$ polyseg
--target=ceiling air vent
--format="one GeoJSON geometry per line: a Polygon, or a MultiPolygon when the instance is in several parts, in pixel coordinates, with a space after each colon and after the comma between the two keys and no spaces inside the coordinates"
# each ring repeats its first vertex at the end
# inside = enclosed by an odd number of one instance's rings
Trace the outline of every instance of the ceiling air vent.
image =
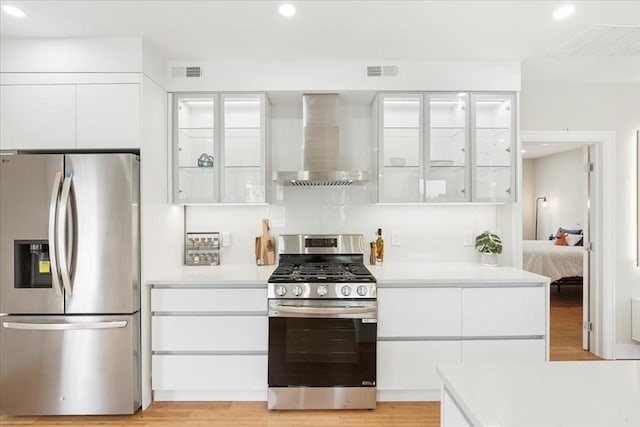
{"type": "Polygon", "coordinates": [[[190,66],[186,67],[186,77],[201,77],[201,67],[197,66],[193,66],[189,67],[190,66]]]}
{"type": "Polygon", "coordinates": [[[191,78],[192,77],[200,78],[202,74],[201,71],[201,67],[197,66],[190,66],[186,67],[171,67],[171,77],[176,78],[187,77],[191,78]]]}
{"type": "Polygon", "coordinates": [[[398,76],[398,66],[381,66],[367,66],[367,77],[377,77],[386,76],[384,77],[393,76],[398,76]]]}

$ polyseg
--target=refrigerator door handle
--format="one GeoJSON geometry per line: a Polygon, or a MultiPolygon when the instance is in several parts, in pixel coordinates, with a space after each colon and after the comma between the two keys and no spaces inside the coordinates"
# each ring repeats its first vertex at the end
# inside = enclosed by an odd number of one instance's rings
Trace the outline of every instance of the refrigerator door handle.
{"type": "MultiPolygon", "coordinates": [[[[67,170],[62,186],[59,207],[57,230],[57,247],[59,254],[60,272],[64,289],[67,297],[72,296],[72,291],[71,276],[69,268],[68,248],[66,239],[67,231],[66,226],[68,222],[69,208],[68,210],[73,173],[67,170]]],[[[74,238],[73,234],[74,230],[73,224],[71,224],[70,230],[70,241],[73,245],[74,238]]],[[[73,248],[69,251],[73,254],[73,248]]]]}
{"type": "Polygon", "coordinates": [[[62,178],[62,174],[59,170],[55,175],[50,202],[49,211],[49,219],[48,230],[50,263],[53,286],[55,291],[58,296],[62,296],[62,288],[59,268],[58,264],[57,241],[56,237],[57,233],[57,220],[56,216],[62,178]]]}
{"type": "Polygon", "coordinates": [[[10,329],[33,330],[76,330],[99,329],[108,329],[125,328],[129,322],[122,320],[120,321],[89,322],[73,323],[43,323],[21,322],[3,322],[2,324],[4,328],[10,329]]]}

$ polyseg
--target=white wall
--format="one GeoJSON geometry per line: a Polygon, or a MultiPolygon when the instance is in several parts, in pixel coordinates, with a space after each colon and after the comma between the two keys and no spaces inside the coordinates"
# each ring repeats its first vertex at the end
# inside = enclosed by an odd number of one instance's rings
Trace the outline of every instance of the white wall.
{"type": "Polygon", "coordinates": [[[635,236],[633,232],[637,227],[635,213],[635,129],[640,128],[640,82],[627,83],[523,82],[521,97],[521,130],[526,131],[559,130],[616,131],[615,176],[615,214],[613,230],[606,230],[614,236],[614,244],[612,248],[601,248],[615,253],[615,264],[616,354],[622,355],[629,354],[637,356],[640,352],[638,345],[631,342],[631,329],[630,296],[640,296],[640,269],[635,266],[635,236]]]}
{"type": "Polygon", "coordinates": [[[583,153],[582,148],[572,150],[526,161],[523,170],[523,188],[527,188],[527,194],[523,193],[523,214],[524,219],[523,230],[534,239],[536,198],[546,196],[548,206],[544,207],[542,199],[538,203],[538,240],[546,240],[551,234],[555,234],[558,227],[583,229],[584,220],[583,216],[584,206],[585,178],[583,170],[583,153]]]}
{"type": "Polygon", "coordinates": [[[417,90],[496,91],[520,91],[520,64],[516,62],[495,61],[489,62],[370,61],[193,61],[169,61],[167,70],[169,91],[261,91],[284,90],[305,91],[384,90],[396,90],[413,91],[417,90]],[[367,77],[365,68],[369,65],[398,65],[398,76],[367,77]],[[173,67],[202,66],[202,78],[173,77],[173,67]]]}

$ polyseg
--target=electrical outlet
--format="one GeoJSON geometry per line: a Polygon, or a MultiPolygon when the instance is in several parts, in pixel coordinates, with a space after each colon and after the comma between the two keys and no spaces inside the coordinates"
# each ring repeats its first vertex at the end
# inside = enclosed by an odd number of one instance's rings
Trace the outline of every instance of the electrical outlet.
{"type": "Polygon", "coordinates": [[[471,231],[465,231],[464,234],[463,241],[463,245],[468,247],[473,245],[473,232],[471,231]]]}
{"type": "Polygon", "coordinates": [[[399,232],[397,231],[392,231],[391,234],[391,242],[392,246],[400,246],[400,239],[399,232]]]}
{"type": "Polygon", "coordinates": [[[231,233],[227,231],[223,232],[222,233],[222,246],[225,247],[230,247],[231,245],[231,233]]]}

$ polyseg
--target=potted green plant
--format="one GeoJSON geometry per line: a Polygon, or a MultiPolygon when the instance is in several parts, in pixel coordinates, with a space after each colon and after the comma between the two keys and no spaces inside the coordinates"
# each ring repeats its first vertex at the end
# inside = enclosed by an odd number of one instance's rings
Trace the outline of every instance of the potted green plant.
{"type": "Polygon", "coordinates": [[[476,250],[481,253],[481,263],[484,265],[493,266],[497,266],[497,255],[502,252],[502,242],[499,236],[487,230],[476,236],[475,245],[476,250]]]}

